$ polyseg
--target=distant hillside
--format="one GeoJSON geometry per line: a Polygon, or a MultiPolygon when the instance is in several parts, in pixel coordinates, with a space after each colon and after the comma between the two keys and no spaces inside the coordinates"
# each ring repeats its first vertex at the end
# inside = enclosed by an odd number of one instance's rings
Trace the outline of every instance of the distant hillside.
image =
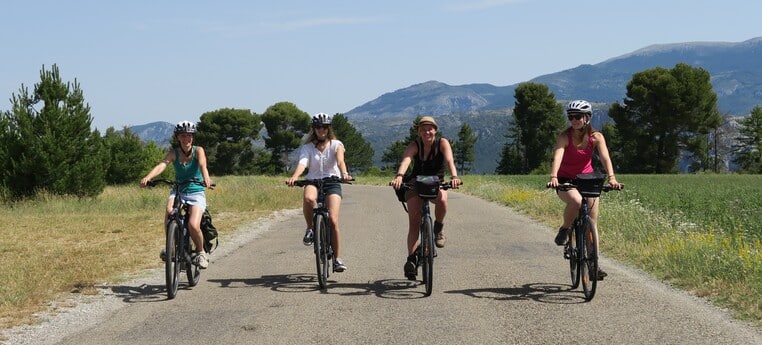
{"type": "MultiPolygon", "coordinates": [[[[681,62],[706,69],[710,73],[713,86],[718,96],[718,108],[724,114],[746,116],[754,106],[762,104],[762,36],[739,43],[719,42],[699,42],[653,45],[593,65],[587,64],[570,69],[537,77],[529,81],[547,85],[559,101],[582,98],[594,102],[594,126],[598,128],[608,119],[607,110],[608,104],[622,100],[626,93],[626,85],[634,73],[659,66],[670,68],[681,62]]],[[[379,164],[382,153],[392,142],[403,139],[407,134],[413,118],[422,115],[435,115],[442,131],[448,138],[455,139],[462,123],[468,123],[478,136],[475,173],[492,173],[497,165],[515,100],[514,93],[518,85],[498,86],[487,84],[448,85],[437,81],[428,81],[384,94],[345,113],[349,120],[375,149],[375,161],[379,164]]],[[[142,138],[166,145],[172,133],[172,125],[163,121],[130,128],[142,138]]]]}

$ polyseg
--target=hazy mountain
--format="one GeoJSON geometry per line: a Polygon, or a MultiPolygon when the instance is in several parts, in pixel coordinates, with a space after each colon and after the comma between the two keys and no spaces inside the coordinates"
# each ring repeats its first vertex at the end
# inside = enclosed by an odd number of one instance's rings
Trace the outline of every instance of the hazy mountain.
{"type": "MultiPolygon", "coordinates": [[[[718,108],[724,114],[747,115],[754,106],[762,104],[762,36],[739,43],[721,42],[699,42],[653,45],[592,65],[587,64],[559,72],[536,77],[531,82],[547,84],[558,100],[587,99],[594,103],[594,126],[598,127],[608,119],[606,112],[608,103],[622,101],[626,93],[626,86],[633,74],[655,67],[671,68],[681,62],[707,70],[718,98],[718,108]]],[[[459,127],[466,122],[473,128],[477,137],[475,173],[492,173],[496,166],[507,132],[514,101],[514,90],[519,85],[497,86],[486,84],[449,85],[436,81],[428,81],[384,94],[345,113],[348,119],[374,148],[377,164],[383,152],[392,142],[405,138],[415,116],[428,115],[436,116],[443,134],[450,139],[456,139],[459,127]]],[[[159,122],[130,128],[142,138],[166,144],[172,132],[172,123],[159,122]]]]}
{"type": "Polygon", "coordinates": [[[170,139],[173,134],[175,125],[168,122],[158,121],[160,122],[154,122],[142,125],[132,126],[128,128],[144,141],[154,141],[159,146],[169,146],[170,139]]]}
{"type": "MultiPolygon", "coordinates": [[[[700,42],[654,45],[593,65],[587,64],[559,72],[536,77],[531,82],[547,84],[558,100],[585,99],[593,102],[610,103],[623,100],[626,93],[626,84],[630,81],[632,74],[656,67],[672,68],[680,62],[705,69],[711,74],[711,81],[718,96],[718,107],[723,114],[746,115],[756,105],[762,104],[762,53],[762,36],[739,43],[717,42],[700,42]]],[[[348,118],[413,117],[420,115],[441,115],[485,109],[496,109],[513,106],[515,88],[519,85],[497,86],[486,84],[473,84],[453,86],[435,81],[429,81],[385,94],[346,113],[348,118]]]]}

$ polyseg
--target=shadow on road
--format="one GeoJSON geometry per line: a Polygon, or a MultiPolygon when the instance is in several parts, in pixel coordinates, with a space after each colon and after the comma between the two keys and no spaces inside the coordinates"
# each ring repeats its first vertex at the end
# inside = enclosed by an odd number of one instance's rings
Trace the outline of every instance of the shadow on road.
{"type": "Polygon", "coordinates": [[[262,287],[281,292],[300,292],[319,291],[326,294],[333,294],[343,296],[351,296],[374,295],[381,298],[404,299],[425,297],[423,288],[416,290],[420,283],[412,281],[395,279],[387,280],[368,281],[367,283],[343,283],[329,279],[327,289],[322,292],[319,288],[316,276],[311,274],[298,273],[296,274],[274,275],[266,275],[258,278],[224,279],[211,279],[207,281],[218,284],[223,288],[239,288],[262,287]]]}
{"type": "Polygon", "coordinates": [[[486,288],[459,290],[445,291],[445,293],[454,294],[461,294],[476,298],[487,298],[497,300],[505,300],[512,301],[529,300],[543,303],[568,304],[585,303],[584,294],[579,290],[575,291],[570,289],[570,285],[565,285],[545,283],[529,283],[517,287],[501,288],[486,288]]]}
{"type": "MultiPolygon", "coordinates": [[[[164,284],[160,285],[152,285],[144,284],[139,286],[128,286],[124,285],[112,286],[107,287],[113,292],[115,296],[120,298],[125,302],[131,303],[144,302],[154,302],[167,300],[166,287],[164,284]]],[[[187,288],[188,287],[187,283],[183,283],[181,282],[178,288],[178,293],[187,288]]]]}

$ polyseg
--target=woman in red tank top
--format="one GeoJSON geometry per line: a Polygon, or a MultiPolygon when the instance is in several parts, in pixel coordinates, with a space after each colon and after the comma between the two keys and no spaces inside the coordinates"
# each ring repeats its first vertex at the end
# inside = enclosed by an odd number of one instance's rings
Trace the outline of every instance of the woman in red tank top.
{"type": "MultiPolygon", "coordinates": [[[[592,107],[589,102],[582,100],[576,100],[569,103],[566,108],[566,112],[571,125],[558,135],[553,151],[553,158],[548,186],[553,187],[572,181],[579,174],[592,173],[594,170],[592,166],[592,159],[594,150],[598,151],[599,157],[608,177],[609,184],[616,188],[621,188],[615,177],[613,167],[603,134],[592,128],[590,121],[592,114],[592,107]]],[[[558,196],[565,204],[562,224],[555,239],[556,245],[564,245],[568,236],[572,223],[577,215],[582,202],[582,197],[577,190],[573,189],[568,191],[558,191],[558,196]]],[[[598,198],[588,198],[588,205],[595,230],[597,233],[598,198]]],[[[605,276],[605,272],[599,270],[599,279],[605,276]]]]}

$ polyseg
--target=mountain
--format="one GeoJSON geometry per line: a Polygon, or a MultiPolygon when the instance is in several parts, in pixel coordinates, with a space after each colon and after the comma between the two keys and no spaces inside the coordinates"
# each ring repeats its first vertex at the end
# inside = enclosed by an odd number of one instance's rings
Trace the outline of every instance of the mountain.
{"type": "MultiPolygon", "coordinates": [[[[570,69],[537,77],[528,81],[546,84],[558,100],[586,99],[593,102],[606,103],[621,101],[626,96],[626,86],[634,73],[657,67],[671,68],[680,62],[706,69],[711,74],[711,81],[718,96],[718,107],[723,114],[746,115],[755,105],[762,105],[762,47],[762,36],[738,43],[720,42],[698,42],[654,45],[593,65],[586,64],[570,69]]],[[[504,86],[496,86],[488,84],[472,84],[452,86],[434,80],[387,93],[344,114],[351,119],[400,117],[411,118],[421,115],[441,115],[487,109],[497,109],[514,106],[514,90],[519,84],[504,86]]]]}
{"type": "MultiPolygon", "coordinates": [[[[755,105],[762,105],[762,45],[762,36],[741,42],[696,42],[653,45],[592,65],[586,64],[570,69],[537,77],[528,81],[546,84],[558,100],[585,99],[594,103],[593,125],[598,128],[608,119],[607,112],[608,104],[622,101],[626,94],[626,85],[635,73],[656,67],[672,68],[680,62],[706,69],[711,75],[711,82],[718,97],[718,107],[722,114],[742,116],[748,114],[755,105]]],[[[500,86],[482,83],[453,86],[436,81],[428,81],[384,94],[345,113],[349,120],[372,146],[375,151],[375,162],[380,165],[380,157],[390,144],[407,136],[412,121],[416,116],[435,115],[441,131],[449,139],[455,139],[462,124],[469,124],[478,138],[473,173],[492,173],[497,165],[515,100],[514,91],[519,84],[500,86]]],[[[168,144],[173,125],[165,122],[158,122],[130,128],[142,138],[156,141],[158,145],[168,144]]]]}

